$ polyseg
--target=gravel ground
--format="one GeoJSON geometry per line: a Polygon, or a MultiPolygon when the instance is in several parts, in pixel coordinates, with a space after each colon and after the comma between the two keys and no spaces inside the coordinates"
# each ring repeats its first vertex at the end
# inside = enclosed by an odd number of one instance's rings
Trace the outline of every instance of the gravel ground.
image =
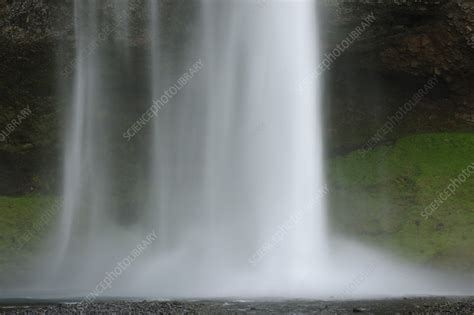
{"type": "Polygon", "coordinates": [[[352,301],[311,301],[307,300],[249,301],[216,300],[188,301],[173,301],[167,302],[159,301],[103,301],[94,303],[89,306],[71,303],[57,303],[43,304],[39,302],[34,303],[25,301],[14,304],[8,301],[0,302],[0,314],[352,314],[356,313],[367,314],[465,314],[474,315],[474,298],[409,298],[405,299],[368,300],[352,301]]]}

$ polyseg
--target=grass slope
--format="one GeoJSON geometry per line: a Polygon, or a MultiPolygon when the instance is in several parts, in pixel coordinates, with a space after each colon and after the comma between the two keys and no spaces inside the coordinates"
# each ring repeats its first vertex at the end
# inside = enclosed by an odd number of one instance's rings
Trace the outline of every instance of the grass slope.
{"type": "Polygon", "coordinates": [[[18,278],[24,271],[23,267],[33,259],[35,253],[39,250],[40,242],[38,241],[44,238],[51,226],[54,215],[57,210],[56,200],[52,197],[36,196],[25,196],[23,197],[0,197],[0,280],[8,278],[18,278]]]}
{"type": "Polygon", "coordinates": [[[444,190],[454,178],[474,162],[474,134],[442,134],[417,135],[400,139],[394,145],[380,147],[364,155],[359,152],[354,152],[346,156],[337,158],[329,162],[329,176],[331,184],[331,205],[333,226],[340,232],[379,245],[424,264],[458,270],[474,270],[474,173],[427,219],[421,216],[422,210],[433,202],[440,192],[444,190]]]}
{"type": "MultiPolygon", "coordinates": [[[[427,134],[408,137],[401,139],[393,145],[380,147],[364,155],[357,152],[331,160],[329,164],[329,169],[332,222],[335,229],[344,234],[357,237],[424,264],[446,267],[457,270],[474,270],[474,174],[426,220],[421,215],[421,211],[435,199],[438,193],[442,190],[469,165],[474,162],[474,134],[427,134]]],[[[38,196],[25,196],[23,197],[0,197],[0,280],[6,277],[15,279],[24,272],[24,264],[32,261],[34,255],[40,248],[40,240],[44,238],[50,229],[53,219],[43,220],[58,209],[55,198],[38,196]],[[30,239],[25,242],[25,237],[30,239]]]]}

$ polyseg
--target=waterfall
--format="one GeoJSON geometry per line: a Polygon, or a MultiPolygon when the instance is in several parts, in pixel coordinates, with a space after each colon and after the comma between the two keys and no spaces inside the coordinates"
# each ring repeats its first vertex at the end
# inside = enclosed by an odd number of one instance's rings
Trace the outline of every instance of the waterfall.
{"type": "MultiPolygon", "coordinates": [[[[273,281],[297,287],[310,271],[321,267],[326,259],[326,224],[324,200],[321,117],[319,82],[301,91],[298,85],[316,66],[318,61],[316,6],[310,1],[294,3],[269,3],[263,7],[255,3],[222,2],[202,1],[200,27],[194,32],[200,47],[187,55],[188,65],[199,62],[203,67],[176,96],[172,103],[163,107],[153,124],[154,132],[152,140],[153,154],[151,168],[153,176],[149,193],[148,218],[157,228],[159,249],[145,274],[155,274],[166,283],[172,282],[174,290],[164,287],[156,294],[201,294],[205,285],[207,292],[224,289],[229,279],[246,274],[250,281],[273,281]],[[262,249],[270,241],[275,248],[263,256],[262,249]]],[[[150,10],[150,23],[153,35],[152,50],[152,92],[154,101],[176,83],[159,77],[165,71],[159,68],[160,48],[158,31],[159,19],[157,3],[152,3],[150,10]]],[[[143,285],[147,279],[138,282],[143,285]]]]}
{"type": "Polygon", "coordinates": [[[104,116],[117,96],[111,94],[109,87],[117,85],[120,79],[107,79],[106,71],[111,54],[105,47],[113,44],[123,63],[129,64],[126,42],[130,21],[128,15],[122,15],[131,3],[120,0],[113,9],[113,32],[109,32],[107,40],[102,37],[107,21],[98,16],[97,2],[75,0],[76,60],[72,100],[71,123],[65,154],[64,207],[58,233],[58,254],[63,265],[78,251],[83,255],[95,258],[80,269],[86,279],[98,275],[93,266],[99,261],[112,263],[112,257],[119,257],[124,243],[123,229],[137,241],[139,232],[157,230],[158,240],[143,265],[150,265],[151,279],[165,279],[176,272],[186,273],[187,281],[174,280],[176,291],[163,289],[163,294],[191,293],[195,288],[189,286],[189,279],[201,280],[212,276],[207,286],[222,287],[217,275],[227,278],[243,273],[256,281],[278,280],[289,285],[299,285],[298,280],[325,260],[326,221],[323,198],[317,197],[323,187],[322,144],[319,83],[300,91],[298,85],[316,64],[318,60],[316,8],[311,1],[282,4],[269,4],[201,1],[200,25],[195,31],[195,46],[180,63],[183,74],[198,63],[192,77],[182,87],[170,67],[164,67],[160,30],[160,3],[148,0],[150,45],[149,54],[149,75],[150,105],[159,100],[168,88],[175,87],[179,91],[170,103],[165,104],[151,124],[148,196],[141,215],[133,228],[120,225],[113,217],[115,202],[111,187],[116,175],[112,170],[115,156],[109,143],[116,128],[104,116]],[[263,254],[262,250],[270,241],[273,249],[263,254]]]}
{"type": "MultiPolygon", "coordinates": [[[[128,34],[129,0],[114,0],[113,19],[103,17],[104,3],[93,0],[75,0],[74,7],[75,58],[73,59],[71,109],[69,113],[65,142],[63,201],[62,211],[54,243],[56,259],[53,267],[67,272],[72,264],[77,272],[82,275],[75,283],[80,287],[82,282],[93,281],[103,271],[93,266],[106,263],[121,255],[118,251],[123,235],[116,219],[118,203],[114,191],[114,183],[118,175],[116,171],[118,154],[115,145],[120,138],[120,129],[110,114],[121,109],[120,104],[124,96],[119,93],[126,93],[127,80],[126,73],[129,60],[127,38],[128,34]],[[117,62],[121,65],[120,76],[114,74],[110,80],[110,70],[112,62],[117,62]],[[79,253],[83,257],[92,257],[77,263],[79,253]],[[108,92],[118,87],[119,92],[115,93],[108,92]]],[[[60,276],[73,279],[72,275],[67,276],[60,276]]]]}
{"type": "MultiPolygon", "coordinates": [[[[65,143],[63,209],[54,238],[54,260],[45,286],[61,291],[54,296],[86,296],[125,259],[150,232],[156,233],[156,239],[123,269],[101,296],[180,297],[318,297],[343,296],[353,275],[364,271],[366,278],[358,289],[360,294],[424,294],[442,291],[443,282],[419,281],[422,274],[428,279],[434,278],[418,268],[399,267],[399,261],[356,244],[346,242],[342,245],[329,238],[325,196],[320,78],[311,77],[320,61],[318,9],[314,1],[197,1],[199,10],[191,37],[186,39],[179,54],[165,45],[162,8],[166,1],[113,1],[111,10],[100,6],[107,2],[88,0],[74,0],[75,53],[71,101],[65,143]],[[145,55],[130,48],[132,11],[147,11],[145,55]],[[138,130],[123,132],[147,111],[154,114],[138,130]]],[[[458,292],[451,287],[447,292],[458,292]]]]}
{"type": "Polygon", "coordinates": [[[95,216],[100,213],[103,206],[102,202],[106,196],[103,190],[105,177],[99,173],[102,168],[98,150],[98,142],[96,137],[98,133],[99,121],[96,120],[101,96],[98,69],[100,58],[92,51],[93,47],[91,43],[96,43],[98,39],[97,12],[94,5],[95,1],[74,1],[75,18],[76,54],[73,83],[74,82],[72,107],[68,137],[66,144],[64,175],[64,200],[62,218],[59,228],[59,257],[66,256],[67,247],[71,245],[71,240],[74,230],[78,228],[79,212],[85,200],[90,201],[83,209],[89,213],[85,217],[89,217],[87,225],[81,228],[90,229],[95,216]]]}

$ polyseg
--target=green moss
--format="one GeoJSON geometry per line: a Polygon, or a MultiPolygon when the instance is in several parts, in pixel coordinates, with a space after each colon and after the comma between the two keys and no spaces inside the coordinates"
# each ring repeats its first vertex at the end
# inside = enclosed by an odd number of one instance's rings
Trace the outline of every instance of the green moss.
{"type": "Polygon", "coordinates": [[[400,139],[393,145],[380,147],[364,155],[357,151],[346,156],[333,159],[329,164],[329,176],[332,189],[331,195],[332,221],[334,226],[339,232],[358,237],[425,264],[463,270],[474,270],[474,173],[456,189],[455,194],[442,203],[428,218],[422,217],[421,212],[434,201],[441,192],[470,165],[474,162],[474,134],[457,134],[444,133],[412,136],[400,139]]]}
{"type": "MultiPolygon", "coordinates": [[[[374,244],[424,264],[447,267],[458,270],[474,270],[474,174],[465,181],[429,218],[425,219],[421,213],[453,179],[474,162],[474,134],[427,134],[402,138],[393,145],[380,147],[363,155],[357,152],[331,160],[328,166],[330,182],[330,201],[333,227],[340,232],[374,244]]],[[[41,250],[40,245],[50,229],[53,219],[42,220],[53,215],[58,208],[55,197],[26,196],[24,197],[0,197],[0,276],[16,277],[23,271],[22,266],[33,258],[37,252],[41,250]],[[25,242],[25,236],[30,236],[30,240],[25,242]]]]}
{"type": "Polygon", "coordinates": [[[56,199],[52,197],[36,196],[26,196],[24,197],[0,197],[0,279],[4,279],[8,277],[14,278],[24,271],[24,267],[32,258],[37,251],[40,250],[40,240],[44,239],[50,229],[53,220],[58,208],[56,199]]]}

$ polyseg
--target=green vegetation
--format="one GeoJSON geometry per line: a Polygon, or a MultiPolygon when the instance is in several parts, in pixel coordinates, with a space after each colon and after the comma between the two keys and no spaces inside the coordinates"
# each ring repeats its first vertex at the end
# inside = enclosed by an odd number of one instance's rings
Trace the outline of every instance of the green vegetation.
{"type": "Polygon", "coordinates": [[[394,145],[378,147],[364,155],[357,151],[343,157],[336,158],[329,162],[329,174],[331,185],[331,209],[333,226],[340,232],[350,236],[355,235],[365,241],[378,245],[423,264],[457,270],[474,270],[474,174],[470,175],[464,183],[457,188],[453,196],[448,198],[426,219],[420,213],[435,200],[442,191],[470,165],[474,162],[474,134],[453,134],[443,133],[411,136],[398,140],[394,145]]]}
{"type": "Polygon", "coordinates": [[[40,250],[41,239],[44,239],[51,227],[58,208],[56,199],[51,197],[31,196],[25,196],[23,197],[0,197],[0,280],[4,279],[8,277],[14,278],[20,276],[24,271],[24,266],[29,263],[36,252],[40,250]]]}
{"type": "MultiPolygon", "coordinates": [[[[447,187],[453,179],[474,162],[474,134],[448,134],[444,133],[412,136],[400,139],[394,145],[378,147],[364,155],[357,151],[345,156],[336,158],[329,162],[330,192],[330,201],[333,227],[339,232],[376,245],[423,264],[458,270],[474,270],[474,173],[456,189],[454,195],[448,198],[426,219],[421,215],[422,211],[436,199],[439,193],[447,187]]],[[[4,280],[8,277],[16,278],[24,272],[25,263],[31,262],[36,253],[45,249],[39,247],[53,225],[54,215],[58,208],[56,198],[37,196],[24,196],[22,197],[0,197],[0,280],[4,280]]]]}

